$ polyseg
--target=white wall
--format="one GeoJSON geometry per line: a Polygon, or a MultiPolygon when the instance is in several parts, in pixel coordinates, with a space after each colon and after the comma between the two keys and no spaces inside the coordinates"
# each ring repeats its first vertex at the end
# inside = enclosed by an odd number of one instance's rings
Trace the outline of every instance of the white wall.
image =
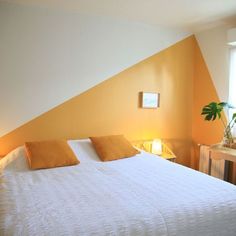
{"type": "Polygon", "coordinates": [[[220,101],[228,101],[229,89],[229,47],[227,44],[227,34],[228,26],[221,26],[216,28],[215,28],[198,33],[196,35],[197,40],[199,44],[201,50],[214,84],[216,88],[220,101]]]}
{"type": "Polygon", "coordinates": [[[233,45],[231,46],[236,46],[236,28],[232,28],[228,30],[227,33],[227,38],[228,44],[233,45]]]}
{"type": "Polygon", "coordinates": [[[0,2],[0,9],[0,83],[0,107],[1,111],[0,120],[0,136],[5,134],[19,126],[91,87],[146,58],[173,44],[189,35],[185,32],[179,32],[169,29],[150,26],[143,24],[120,21],[115,19],[92,16],[80,15],[76,13],[36,7],[11,4],[0,2]]]}

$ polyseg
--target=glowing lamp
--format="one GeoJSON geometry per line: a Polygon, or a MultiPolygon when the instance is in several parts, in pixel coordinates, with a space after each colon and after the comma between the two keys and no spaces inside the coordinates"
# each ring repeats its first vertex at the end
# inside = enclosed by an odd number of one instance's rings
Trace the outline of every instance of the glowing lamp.
{"type": "Polygon", "coordinates": [[[161,155],[162,153],[162,143],[161,139],[154,139],[152,143],[152,153],[154,154],[161,155]]]}

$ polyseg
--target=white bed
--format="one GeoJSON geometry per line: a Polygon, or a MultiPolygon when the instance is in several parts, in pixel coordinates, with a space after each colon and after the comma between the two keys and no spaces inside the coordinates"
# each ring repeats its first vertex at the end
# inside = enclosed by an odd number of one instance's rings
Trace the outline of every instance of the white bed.
{"type": "Polygon", "coordinates": [[[25,160],[23,146],[9,154],[14,160],[6,168],[0,184],[0,235],[39,236],[60,236],[64,235],[77,236],[103,235],[130,236],[164,236],[168,235],[189,236],[193,235],[209,236],[236,236],[236,187],[230,184],[144,152],[133,157],[104,163],[100,162],[89,140],[69,141],[70,145],[78,157],[81,163],[75,166],[33,171],[28,170],[25,160]]]}

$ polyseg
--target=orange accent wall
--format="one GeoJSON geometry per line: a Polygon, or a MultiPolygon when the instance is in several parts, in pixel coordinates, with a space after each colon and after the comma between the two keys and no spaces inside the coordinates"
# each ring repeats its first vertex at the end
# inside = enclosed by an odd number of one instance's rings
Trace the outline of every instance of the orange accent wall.
{"type": "Polygon", "coordinates": [[[210,121],[210,122],[205,121],[203,116],[200,115],[203,106],[213,101],[219,102],[219,98],[217,94],[216,90],[201,52],[197,42],[195,44],[195,52],[194,71],[193,90],[192,123],[192,134],[194,155],[191,164],[191,166],[198,170],[199,158],[199,148],[197,144],[205,144],[210,145],[221,141],[223,137],[223,127],[220,120],[215,120],[214,122],[210,121]]]}
{"type": "Polygon", "coordinates": [[[177,156],[177,162],[198,169],[198,150],[197,143],[204,143],[209,144],[217,142],[221,139],[222,130],[220,122],[205,122],[200,114],[203,106],[211,101],[218,101],[218,97],[195,37],[191,36],[166,49],[159,53],[141,62],[66,102],[29,122],[6,135],[0,138],[0,155],[6,153],[27,141],[64,138],[62,139],[71,139],[86,138],[90,136],[113,134],[124,134],[128,139],[133,140],[149,139],[160,137],[164,139],[174,151],[177,156]],[[139,107],[139,94],[141,91],[160,92],[160,108],[156,109],[143,109],[139,107]]]}
{"type": "Polygon", "coordinates": [[[192,91],[194,67],[194,48],[195,42],[194,37],[189,37],[184,40],[141,62],[98,85],[29,122],[10,133],[0,138],[0,154],[5,154],[11,150],[27,141],[60,138],[72,139],[83,138],[93,135],[120,134],[124,134],[131,140],[150,139],[148,138],[162,137],[172,146],[178,158],[178,162],[190,166],[191,128],[192,91]],[[138,106],[138,97],[140,91],[147,91],[160,92],[160,108],[156,109],[143,109],[138,106]]]}
{"type": "Polygon", "coordinates": [[[215,120],[214,122],[210,121],[211,122],[206,122],[200,114],[203,106],[213,101],[220,102],[214,85],[202,55],[199,48],[198,44],[196,44],[195,57],[195,73],[193,84],[193,140],[197,142],[202,142],[205,144],[212,144],[218,141],[219,143],[223,137],[223,127],[220,120],[215,120]],[[208,132],[204,132],[205,129],[208,132]]]}
{"type": "MultiPolygon", "coordinates": [[[[213,101],[219,102],[219,98],[216,90],[199,47],[196,41],[195,48],[195,67],[193,85],[193,93],[192,128],[192,138],[193,142],[192,151],[193,155],[192,156],[191,167],[197,169],[198,169],[199,165],[199,148],[197,144],[205,144],[209,145],[221,142],[223,137],[224,128],[220,120],[206,122],[200,114],[203,106],[213,101]]],[[[232,163],[229,170],[230,176],[229,178],[232,183],[236,184],[236,163],[232,163]]],[[[225,115],[222,119],[226,120],[225,115]]]]}

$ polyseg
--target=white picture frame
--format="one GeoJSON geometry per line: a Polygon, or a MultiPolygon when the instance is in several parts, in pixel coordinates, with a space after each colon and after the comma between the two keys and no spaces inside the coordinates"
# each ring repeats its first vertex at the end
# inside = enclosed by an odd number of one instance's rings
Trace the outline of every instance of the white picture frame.
{"type": "Polygon", "coordinates": [[[149,92],[142,92],[142,108],[148,108],[155,109],[159,107],[159,93],[149,92]]]}

